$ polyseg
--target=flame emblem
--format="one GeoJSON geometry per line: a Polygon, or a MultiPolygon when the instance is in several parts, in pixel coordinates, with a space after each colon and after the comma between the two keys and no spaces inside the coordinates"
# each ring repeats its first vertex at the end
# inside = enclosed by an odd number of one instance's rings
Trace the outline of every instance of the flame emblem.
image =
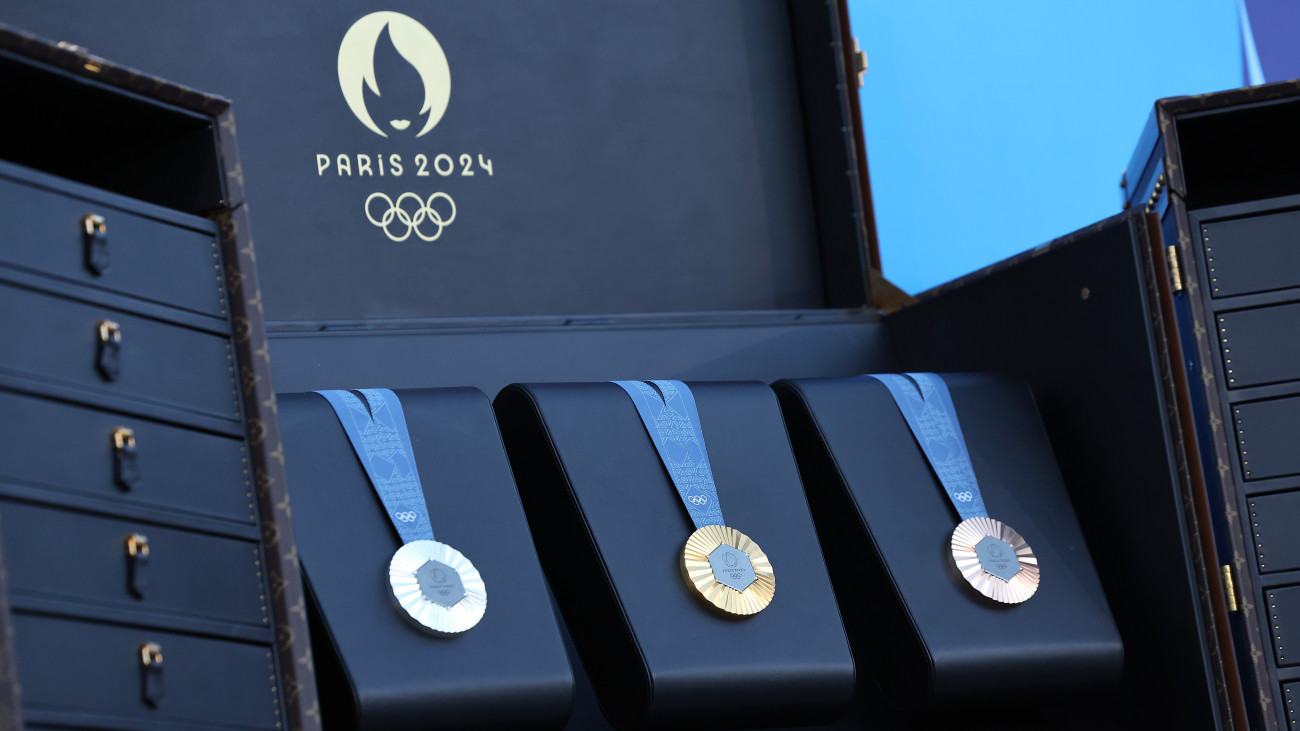
{"type": "MultiPolygon", "coordinates": [[[[390,11],[378,11],[366,15],[355,22],[344,35],[338,53],[338,77],[345,100],[354,115],[370,130],[383,137],[389,136],[372,118],[365,101],[364,88],[368,87],[374,95],[380,95],[374,65],[376,46],[385,28],[399,55],[414,67],[423,82],[424,98],[420,113],[427,115],[423,128],[414,136],[419,137],[429,132],[440,121],[447,107],[450,93],[450,75],[446,56],[433,34],[417,21],[401,13],[390,11]]],[[[399,131],[408,128],[410,120],[393,120],[389,123],[399,131]]]]}

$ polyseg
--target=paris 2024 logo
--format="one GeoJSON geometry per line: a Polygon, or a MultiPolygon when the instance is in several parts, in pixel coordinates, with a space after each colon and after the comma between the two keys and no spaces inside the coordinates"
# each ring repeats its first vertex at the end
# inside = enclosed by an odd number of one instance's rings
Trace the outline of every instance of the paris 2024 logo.
{"type": "Polygon", "coordinates": [[[362,206],[366,220],[395,243],[414,238],[427,242],[438,240],[457,215],[456,203],[447,191],[430,191],[418,178],[459,178],[494,175],[492,160],[484,154],[453,153],[423,149],[412,154],[410,141],[425,137],[443,120],[451,99],[451,74],[447,56],[433,33],[419,21],[396,11],[380,11],[367,14],[354,22],[344,34],[338,50],[337,66],[339,86],[346,106],[367,130],[390,141],[392,148],[371,153],[316,154],[317,177],[373,179],[401,186],[368,193],[362,206]],[[376,62],[382,53],[388,60],[402,60],[382,67],[376,62]],[[400,75],[419,82],[400,84],[390,80],[400,75]],[[385,68],[391,79],[385,82],[385,68]]]}
{"type": "MultiPolygon", "coordinates": [[[[418,114],[425,115],[416,137],[423,137],[440,121],[448,106],[451,83],[449,66],[441,46],[431,32],[417,21],[403,14],[391,11],[370,13],[354,23],[344,36],[338,52],[338,77],[343,96],[350,110],[370,130],[383,137],[389,134],[373,120],[366,101],[365,88],[377,97],[382,96],[375,71],[375,58],[380,39],[385,30],[396,52],[416,70],[423,85],[424,97],[418,114]]],[[[386,121],[393,130],[404,131],[410,127],[411,119],[395,118],[386,121]]]]}

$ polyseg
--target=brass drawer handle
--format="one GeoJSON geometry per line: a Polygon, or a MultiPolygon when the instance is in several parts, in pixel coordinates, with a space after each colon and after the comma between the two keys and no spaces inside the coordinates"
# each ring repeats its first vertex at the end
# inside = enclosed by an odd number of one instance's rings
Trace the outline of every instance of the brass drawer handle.
{"type": "Polygon", "coordinates": [[[97,323],[98,343],[96,361],[96,369],[105,380],[112,381],[117,379],[121,372],[120,354],[122,339],[121,327],[116,322],[109,320],[101,320],[97,323]]]}
{"type": "Polygon", "coordinates": [[[148,537],[138,533],[133,533],[127,536],[126,542],[128,566],[128,589],[135,597],[143,599],[148,585],[148,575],[147,571],[150,557],[150,549],[148,537]]]}
{"type": "Polygon", "coordinates": [[[119,323],[109,320],[100,320],[97,324],[97,330],[99,335],[100,341],[105,343],[112,342],[120,344],[122,337],[119,323]]]}
{"type": "Polygon", "coordinates": [[[103,216],[92,213],[87,213],[82,218],[84,249],[84,263],[88,270],[97,276],[102,275],[111,265],[111,256],[108,244],[106,220],[103,216]]]}
{"type": "Polygon", "coordinates": [[[165,689],[163,679],[163,659],[162,648],[158,643],[142,643],[139,648],[141,667],[141,688],[142,700],[148,705],[155,708],[159,707],[165,695],[165,689]]]}
{"type": "Polygon", "coordinates": [[[112,431],[114,472],[114,480],[123,490],[131,490],[141,480],[141,475],[134,431],[126,427],[117,427],[112,431]]]}

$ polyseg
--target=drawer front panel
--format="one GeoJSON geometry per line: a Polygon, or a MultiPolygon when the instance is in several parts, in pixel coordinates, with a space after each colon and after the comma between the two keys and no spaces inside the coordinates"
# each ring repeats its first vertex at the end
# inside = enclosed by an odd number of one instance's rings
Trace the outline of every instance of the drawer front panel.
{"type": "Polygon", "coordinates": [[[114,721],[136,719],[153,723],[209,723],[275,729],[278,704],[272,687],[274,672],[269,647],[168,632],[14,613],[15,653],[25,707],[78,711],[105,716],[114,721]],[[162,676],[165,694],[156,708],[142,699],[142,667],[140,647],[145,643],[158,643],[163,657],[162,676]]]}
{"type": "Polygon", "coordinates": [[[0,478],[51,486],[132,504],[174,509],[250,523],[253,518],[241,441],[109,412],[0,390],[0,444],[4,445],[4,459],[0,461],[0,478]],[[119,428],[133,431],[139,479],[128,491],[115,481],[113,431],[119,428]]]}
{"type": "Polygon", "coordinates": [[[1300,302],[1227,313],[1216,316],[1216,321],[1229,389],[1233,389],[1295,380],[1300,379],[1300,336],[1300,302]]]}
{"type": "Polygon", "coordinates": [[[1268,590],[1267,595],[1275,655],[1278,666],[1284,666],[1300,664],[1300,587],[1286,587],[1268,590]]]}
{"type": "Polygon", "coordinates": [[[1214,297],[1224,297],[1300,286],[1300,211],[1288,211],[1201,225],[1201,233],[1214,297]]]}
{"type": "Polygon", "coordinates": [[[167,405],[200,411],[227,418],[239,418],[239,414],[228,338],[125,313],[114,309],[74,301],[16,287],[0,286],[0,311],[7,313],[6,332],[0,339],[0,365],[39,378],[51,378],[121,396],[150,400],[167,405]],[[102,341],[98,323],[109,320],[120,325],[116,377],[109,379],[97,367],[102,341]]]}
{"type": "Polygon", "coordinates": [[[131,609],[171,613],[260,626],[268,626],[256,543],[11,501],[0,501],[0,518],[4,523],[3,541],[11,591],[82,602],[112,604],[131,609]],[[127,536],[138,535],[135,560],[129,556],[127,536]]]}
{"type": "Polygon", "coordinates": [[[1289,492],[1249,498],[1248,504],[1258,565],[1261,574],[1300,569],[1300,532],[1294,528],[1300,521],[1300,492],[1289,492]]]}
{"type": "Polygon", "coordinates": [[[0,219],[6,224],[0,252],[0,261],[137,297],[210,315],[225,316],[219,256],[214,235],[188,229],[88,201],[37,188],[0,176],[0,219]],[[108,266],[96,275],[87,264],[82,217],[90,212],[104,218],[108,266]]]}
{"type": "Polygon", "coordinates": [[[1296,437],[1300,434],[1300,397],[1288,397],[1240,404],[1233,407],[1233,418],[1244,477],[1247,481],[1300,474],[1300,447],[1296,437]]]}
{"type": "Polygon", "coordinates": [[[1300,727],[1300,718],[1297,713],[1297,709],[1300,709],[1300,682],[1290,682],[1282,684],[1283,696],[1285,702],[1287,722],[1289,728],[1294,729],[1300,727]]]}

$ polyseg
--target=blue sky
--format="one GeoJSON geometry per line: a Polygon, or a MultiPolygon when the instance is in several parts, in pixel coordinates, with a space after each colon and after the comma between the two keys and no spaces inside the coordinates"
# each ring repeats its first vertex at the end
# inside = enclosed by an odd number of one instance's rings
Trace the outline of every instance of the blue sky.
{"type": "Polygon", "coordinates": [[[884,274],[905,290],[916,293],[1120,211],[1119,179],[1156,98],[1211,91],[1241,86],[1242,64],[1236,0],[1098,0],[1086,3],[1005,0],[976,2],[971,0],[849,0],[852,28],[871,61],[861,98],[873,194],[884,274]]]}

